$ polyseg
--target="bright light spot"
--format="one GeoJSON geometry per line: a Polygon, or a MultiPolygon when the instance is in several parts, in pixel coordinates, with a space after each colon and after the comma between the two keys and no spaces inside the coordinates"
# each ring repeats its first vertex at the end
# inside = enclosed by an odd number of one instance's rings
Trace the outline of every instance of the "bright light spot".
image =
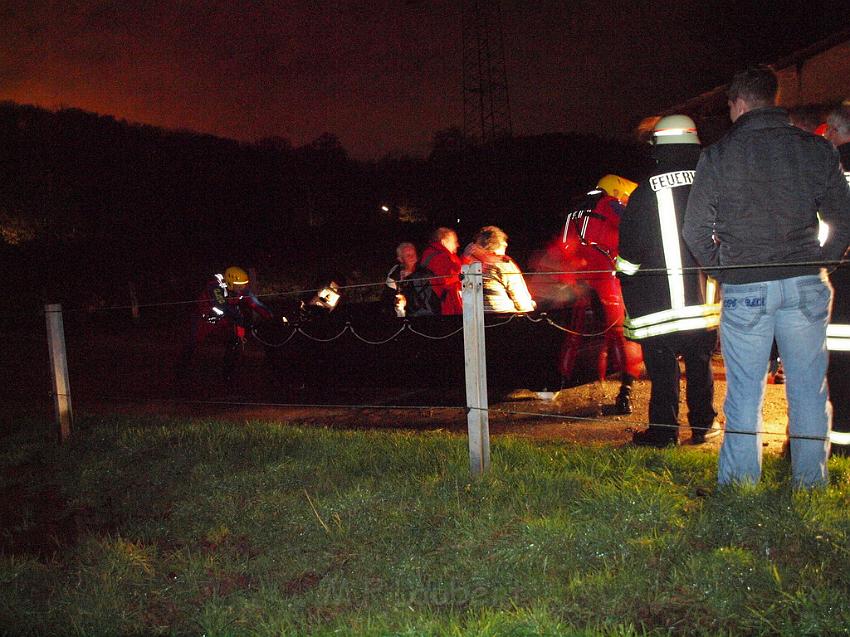
{"type": "Polygon", "coordinates": [[[828,224],[819,218],[818,240],[821,247],[823,246],[829,236],[830,229],[828,224]]]}
{"type": "Polygon", "coordinates": [[[696,133],[696,128],[672,128],[670,129],[664,129],[658,130],[653,133],[656,137],[682,135],[690,133],[696,133]]]}
{"type": "Polygon", "coordinates": [[[846,445],[850,444],[850,432],[832,431],[830,433],[830,440],[831,444],[846,445]]]}
{"type": "Polygon", "coordinates": [[[388,206],[384,205],[382,205],[381,208],[381,210],[385,212],[389,212],[390,210],[388,206]]]}
{"type": "Polygon", "coordinates": [[[850,324],[840,324],[832,323],[827,326],[827,337],[845,338],[850,339],[850,324]]]}
{"type": "Polygon", "coordinates": [[[844,338],[832,338],[828,336],[826,340],[827,342],[827,349],[830,351],[850,351],[850,339],[844,338]]]}

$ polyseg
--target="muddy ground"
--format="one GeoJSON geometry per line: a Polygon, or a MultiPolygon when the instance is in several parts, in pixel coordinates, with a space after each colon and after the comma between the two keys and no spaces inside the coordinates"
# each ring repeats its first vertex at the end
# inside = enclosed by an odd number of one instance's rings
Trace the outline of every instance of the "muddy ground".
{"type": "MultiPolygon", "coordinates": [[[[466,433],[465,397],[461,369],[452,381],[425,386],[402,373],[381,377],[378,381],[366,370],[340,378],[329,374],[323,383],[323,372],[333,360],[303,361],[304,352],[299,353],[304,365],[316,370],[308,380],[285,373],[294,361],[272,361],[257,340],[249,341],[237,372],[232,380],[223,380],[220,367],[225,343],[213,339],[198,350],[188,379],[176,383],[172,367],[182,348],[182,336],[162,326],[94,325],[82,321],[65,326],[73,406],[76,414],[150,414],[160,416],[218,418],[233,420],[262,419],[329,427],[395,429],[439,429],[460,434],[466,433]]],[[[493,435],[509,434],[589,444],[627,445],[632,430],[645,427],[650,384],[643,378],[634,387],[634,413],[624,416],[614,414],[613,405],[619,384],[614,376],[603,382],[590,382],[563,389],[556,387],[501,387],[490,392],[490,430],[493,435]],[[536,392],[546,389],[555,396],[541,400],[536,392]]],[[[4,431],[11,431],[20,416],[52,418],[53,404],[50,392],[49,360],[45,336],[37,329],[11,334],[0,360],[0,374],[8,380],[0,386],[0,398],[5,406],[0,419],[4,431]]],[[[787,418],[784,386],[768,384],[765,405],[765,449],[770,452],[781,450],[787,418]]],[[[722,406],[726,387],[721,357],[715,358],[716,406],[723,424],[722,406]]],[[[679,437],[687,444],[691,434],[685,424],[679,437]]],[[[717,449],[720,437],[706,443],[702,448],[717,449]]],[[[687,423],[683,391],[680,421],[687,423]]]]}

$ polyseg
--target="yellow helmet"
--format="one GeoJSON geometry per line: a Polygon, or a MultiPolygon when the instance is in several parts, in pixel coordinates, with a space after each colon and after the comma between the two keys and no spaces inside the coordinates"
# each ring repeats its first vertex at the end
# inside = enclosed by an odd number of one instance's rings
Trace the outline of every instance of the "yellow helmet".
{"type": "Polygon", "coordinates": [[[624,205],[627,203],[630,196],[637,186],[637,183],[616,175],[611,174],[607,174],[598,181],[596,187],[602,190],[607,194],[617,199],[624,205]]]}
{"type": "Polygon", "coordinates": [[[676,114],[666,116],[659,119],[655,124],[652,135],[652,144],[656,145],[669,144],[700,144],[700,140],[697,133],[696,125],[692,119],[685,115],[676,114]]]}
{"type": "Polygon", "coordinates": [[[247,285],[249,282],[249,278],[247,272],[242,268],[235,266],[231,266],[226,269],[224,273],[224,280],[228,287],[232,287],[236,285],[247,285]]]}

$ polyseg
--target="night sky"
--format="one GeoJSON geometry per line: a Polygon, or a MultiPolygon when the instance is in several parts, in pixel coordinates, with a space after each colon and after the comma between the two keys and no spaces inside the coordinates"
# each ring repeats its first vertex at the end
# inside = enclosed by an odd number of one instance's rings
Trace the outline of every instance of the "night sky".
{"type": "MultiPolygon", "coordinates": [[[[184,1],[0,0],[0,98],[52,108],[73,107],[173,129],[188,129],[248,141],[281,135],[297,146],[330,131],[354,157],[370,160],[391,152],[426,153],[434,131],[463,123],[460,0],[287,1],[209,0],[184,1]]],[[[846,0],[814,2],[654,1],[501,1],[513,129],[517,135],[572,131],[626,135],[641,117],[726,82],[731,72],[750,62],[773,61],[850,25],[846,0]]]]}

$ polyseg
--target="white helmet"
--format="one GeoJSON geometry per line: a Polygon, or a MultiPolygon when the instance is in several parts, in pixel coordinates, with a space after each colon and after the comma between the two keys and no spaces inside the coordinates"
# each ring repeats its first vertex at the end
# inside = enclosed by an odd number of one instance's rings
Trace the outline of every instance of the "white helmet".
{"type": "Polygon", "coordinates": [[[652,136],[652,144],[656,145],[669,144],[700,144],[696,126],[693,120],[689,117],[685,115],[676,114],[663,117],[657,121],[653,129],[652,136]]]}

